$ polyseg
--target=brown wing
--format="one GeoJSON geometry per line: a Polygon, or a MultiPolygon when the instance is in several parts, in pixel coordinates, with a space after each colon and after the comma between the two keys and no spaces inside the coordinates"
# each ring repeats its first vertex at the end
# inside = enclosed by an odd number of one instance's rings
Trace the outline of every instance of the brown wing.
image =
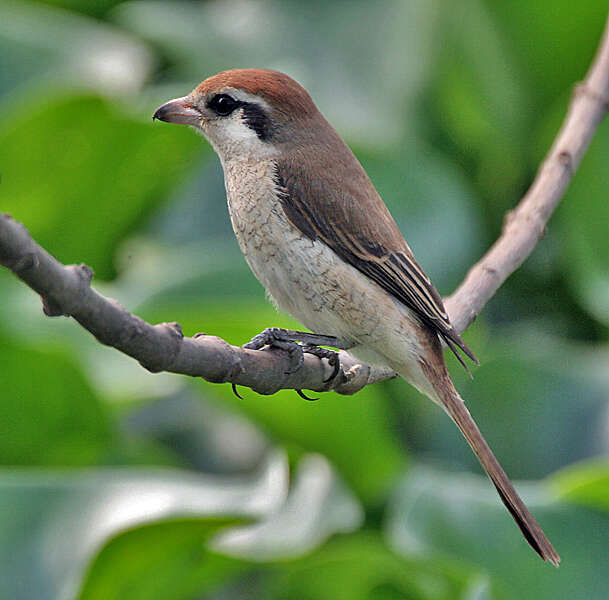
{"type": "Polygon", "coordinates": [[[361,166],[345,144],[339,155],[327,156],[322,145],[317,153],[315,169],[304,170],[299,155],[293,155],[276,163],[276,182],[282,207],[289,221],[310,239],[320,239],[343,259],[371,279],[413,311],[427,325],[437,332],[446,342],[463,366],[468,369],[457,350],[457,346],[477,364],[477,359],[451,325],[440,295],[418,264],[390,214],[361,166]],[[336,175],[347,171],[355,176],[349,181],[338,181],[336,175]],[[346,163],[343,168],[338,168],[337,160],[346,163]]]}

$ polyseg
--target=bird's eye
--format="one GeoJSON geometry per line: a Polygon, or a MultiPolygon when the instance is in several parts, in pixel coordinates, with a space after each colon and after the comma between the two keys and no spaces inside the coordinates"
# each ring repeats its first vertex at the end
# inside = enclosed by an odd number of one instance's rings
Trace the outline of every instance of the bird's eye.
{"type": "Polygon", "coordinates": [[[230,96],[226,94],[220,94],[213,97],[208,103],[208,107],[220,116],[228,116],[239,106],[239,102],[230,96]]]}

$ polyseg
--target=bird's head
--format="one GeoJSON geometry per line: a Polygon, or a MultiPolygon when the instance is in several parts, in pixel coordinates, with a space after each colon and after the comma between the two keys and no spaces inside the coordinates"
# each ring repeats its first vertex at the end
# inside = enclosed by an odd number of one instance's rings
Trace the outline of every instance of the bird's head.
{"type": "Polygon", "coordinates": [[[222,72],[205,80],[186,96],[172,100],[162,105],[152,117],[166,122],[190,125],[201,131],[210,142],[221,158],[273,155],[281,151],[281,145],[310,137],[311,127],[321,116],[305,89],[288,76],[276,71],[261,69],[239,69],[222,72]]]}

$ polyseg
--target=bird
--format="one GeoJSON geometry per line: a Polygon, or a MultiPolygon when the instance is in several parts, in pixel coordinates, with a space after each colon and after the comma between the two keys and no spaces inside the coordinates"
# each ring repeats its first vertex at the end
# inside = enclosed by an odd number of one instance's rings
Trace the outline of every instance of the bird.
{"type": "Polygon", "coordinates": [[[219,157],[223,170],[230,219],[243,256],[277,308],[289,313],[311,333],[269,328],[257,336],[246,347],[258,349],[267,344],[286,349],[296,358],[295,369],[301,362],[297,342],[305,342],[304,350],[336,361],[333,351],[319,347],[325,345],[347,350],[364,363],[389,367],[444,410],[461,431],[526,540],[542,559],[558,567],[560,558],[501,467],[452,382],[444,360],[442,342],[466,365],[461,353],[477,364],[478,360],[451,323],[439,293],[418,263],[381,197],[353,152],[319,111],[308,92],[291,77],[275,70],[252,68],[223,71],[204,80],[186,96],[170,100],[157,109],[152,119],[191,126],[207,139],[219,157]]]}

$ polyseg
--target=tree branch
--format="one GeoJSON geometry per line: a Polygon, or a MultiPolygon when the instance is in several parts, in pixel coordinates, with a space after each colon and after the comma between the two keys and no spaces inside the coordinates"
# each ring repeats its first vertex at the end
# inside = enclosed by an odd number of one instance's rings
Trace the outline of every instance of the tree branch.
{"type": "Polygon", "coordinates": [[[102,296],[89,286],[93,273],[85,264],[64,266],[33,240],[23,225],[6,215],[0,215],[0,262],[41,296],[46,316],[71,316],[102,343],[111,346],[136,359],[151,372],[165,371],[203,378],[214,383],[229,382],[249,387],[262,394],[270,394],[282,389],[309,389],[319,391],[334,389],[345,394],[354,393],[366,385],[393,375],[390,371],[378,370],[360,364],[347,354],[341,352],[341,366],[347,377],[338,377],[329,384],[324,382],[333,370],[326,362],[307,354],[303,367],[295,373],[286,374],[291,362],[283,352],[272,349],[258,351],[232,346],[219,337],[200,334],[185,338],[178,323],[150,324],[130,313],[114,300],[102,296]]]}
{"type": "MultiPolygon", "coordinates": [[[[149,324],[129,312],[113,300],[103,297],[90,287],[93,271],[85,265],[63,265],[32,240],[26,229],[8,215],[0,215],[0,264],[8,268],[42,297],[44,313],[50,316],[70,315],[102,343],[114,347],[137,360],[151,372],[165,371],[199,377],[215,383],[228,382],[248,387],[262,394],[269,394],[281,389],[334,390],[343,394],[352,394],[369,384],[396,376],[391,370],[362,365],[346,352],[341,352],[341,367],[346,374],[329,383],[324,382],[332,370],[327,362],[306,354],[303,367],[295,373],[286,374],[290,359],[281,351],[270,349],[255,351],[233,346],[218,337],[200,334],[185,338],[178,323],[149,324]]],[[[597,54],[584,82],[577,87],[562,127],[532,185],[517,207],[507,217],[502,234],[481,260],[471,268],[463,283],[445,302],[450,318],[459,333],[467,328],[502,284],[528,257],[544,233],[546,224],[564,193],[601,120],[609,108],[609,21],[597,54]]]]}
{"type": "Polygon", "coordinates": [[[516,208],[506,215],[502,234],[479,262],[471,268],[462,284],[444,303],[452,323],[460,333],[468,327],[503,283],[527,258],[545,233],[545,226],[564,194],[595,132],[609,108],[609,19],[595,58],[584,81],[576,87],[564,122],[533,183],[516,208]]]}

